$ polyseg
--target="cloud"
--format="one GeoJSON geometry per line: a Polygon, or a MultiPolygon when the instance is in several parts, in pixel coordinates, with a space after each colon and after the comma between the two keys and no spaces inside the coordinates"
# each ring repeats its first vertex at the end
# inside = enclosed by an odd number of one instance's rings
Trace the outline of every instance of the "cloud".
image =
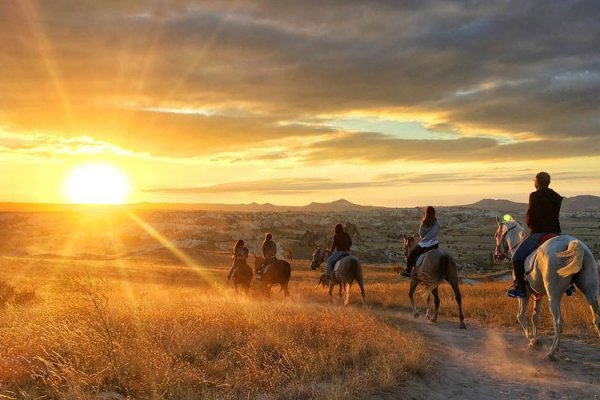
{"type": "Polygon", "coordinates": [[[600,3],[592,0],[567,2],[535,0],[459,3],[443,1],[306,1],[294,5],[277,1],[198,2],[178,0],[141,2],[111,0],[84,5],[76,1],[59,0],[48,2],[3,2],[0,8],[1,35],[0,125],[19,133],[53,133],[70,137],[89,136],[129,150],[184,157],[261,146],[263,142],[276,139],[318,137],[329,131],[314,127],[282,126],[278,121],[310,119],[318,115],[397,110],[436,119],[431,129],[452,128],[452,133],[469,135],[455,140],[401,141],[376,133],[358,133],[312,145],[310,161],[338,153],[341,159],[358,159],[370,162],[399,159],[420,160],[501,160],[507,152],[516,159],[589,156],[595,150],[600,124],[600,63],[598,48],[600,3]],[[142,111],[152,108],[238,108],[245,110],[245,115],[190,115],[142,111]],[[514,137],[517,143],[500,144],[489,137],[497,132],[514,137]]]}

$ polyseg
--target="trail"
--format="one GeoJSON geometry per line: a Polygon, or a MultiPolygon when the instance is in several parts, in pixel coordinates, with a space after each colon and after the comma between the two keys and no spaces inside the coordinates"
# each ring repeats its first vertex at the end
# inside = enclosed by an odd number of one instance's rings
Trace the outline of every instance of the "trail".
{"type": "Polygon", "coordinates": [[[442,320],[434,324],[422,317],[414,319],[410,313],[395,312],[387,314],[392,322],[414,330],[414,334],[424,338],[432,357],[431,370],[421,377],[417,377],[398,393],[379,393],[373,399],[430,399],[434,400],[461,399],[520,399],[600,399],[600,346],[582,343],[563,336],[558,355],[560,361],[552,362],[544,358],[552,337],[542,336],[543,346],[540,350],[528,350],[527,340],[521,331],[485,327],[466,319],[468,330],[458,330],[458,321],[442,320]]]}

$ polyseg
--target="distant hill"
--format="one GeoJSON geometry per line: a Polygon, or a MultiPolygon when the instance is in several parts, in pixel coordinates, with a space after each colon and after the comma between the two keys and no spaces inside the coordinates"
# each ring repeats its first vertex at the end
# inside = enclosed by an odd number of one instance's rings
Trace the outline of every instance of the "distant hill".
{"type": "Polygon", "coordinates": [[[567,212],[588,211],[600,211],[600,197],[591,195],[581,195],[568,198],[564,198],[562,206],[562,210],[567,212]]]}
{"type": "MultiPolygon", "coordinates": [[[[122,205],[83,205],[61,204],[21,203],[0,203],[0,212],[65,212],[89,210],[110,210],[127,209],[140,210],[203,211],[241,212],[342,212],[380,210],[391,209],[387,207],[359,205],[344,199],[340,199],[335,201],[322,203],[314,202],[304,206],[281,206],[268,203],[227,204],[211,203],[138,203],[122,205]]],[[[483,199],[471,204],[447,207],[448,208],[463,208],[503,212],[514,212],[525,213],[528,204],[501,199],[483,199]]],[[[591,195],[582,195],[564,199],[562,207],[563,212],[600,211],[600,197],[591,195]]]]}
{"type": "Polygon", "coordinates": [[[471,204],[458,206],[456,207],[463,208],[468,208],[484,210],[506,212],[525,212],[527,208],[527,203],[522,203],[514,202],[509,200],[497,199],[483,199],[471,204]]]}
{"type": "MultiPolygon", "coordinates": [[[[493,211],[508,212],[525,212],[527,209],[527,204],[500,199],[483,199],[479,201],[468,205],[456,206],[462,208],[468,208],[493,211]]],[[[591,195],[581,195],[568,198],[564,198],[561,209],[564,212],[600,211],[600,197],[591,195]]]]}
{"type": "Polygon", "coordinates": [[[181,210],[194,210],[217,211],[240,212],[285,212],[289,211],[300,212],[335,212],[372,210],[385,208],[386,207],[366,206],[356,204],[344,199],[340,199],[335,201],[326,203],[321,203],[313,202],[305,206],[280,206],[269,203],[260,204],[255,202],[246,204],[219,204],[215,203],[195,204],[180,204],[158,203],[142,203],[131,205],[136,209],[158,209],[181,210]]]}

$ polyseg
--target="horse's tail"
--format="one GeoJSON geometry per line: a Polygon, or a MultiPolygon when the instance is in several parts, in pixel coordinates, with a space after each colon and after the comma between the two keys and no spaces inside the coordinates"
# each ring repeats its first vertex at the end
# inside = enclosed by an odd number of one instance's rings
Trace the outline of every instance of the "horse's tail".
{"type": "Polygon", "coordinates": [[[350,268],[351,276],[353,276],[356,281],[361,282],[362,282],[362,267],[359,260],[355,257],[350,258],[350,268]]]}
{"type": "Polygon", "coordinates": [[[576,239],[569,241],[567,249],[557,254],[561,267],[557,271],[558,275],[562,277],[567,277],[575,274],[582,270],[585,250],[580,241],[576,239]]]}
{"type": "Polygon", "coordinates": [[[450,255],[445,252],[441,252],[439,260],[439,264],[437,269],[432,274],[424,273],[421,268],[417,273],[419,280],[424,283],[426,289],[423,294],[423,298],[429,296],[441,283],[446,277],[450,266],[454,261],[450,255]]]}

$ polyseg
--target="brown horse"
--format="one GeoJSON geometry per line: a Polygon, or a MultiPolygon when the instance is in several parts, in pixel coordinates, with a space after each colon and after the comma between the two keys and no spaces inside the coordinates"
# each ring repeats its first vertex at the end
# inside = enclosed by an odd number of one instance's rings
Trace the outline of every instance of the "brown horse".
{"type": "Polygon", "coordinates": [[[248,294],[252,278],[253,278],[253,273],[251,268],[248,264],[245,259],[237,262],[235,269],[231,277],[232,281],[233,281],[236,293],[238,293],[238,287],[241,286],[242,293],[248,294]]]}
{"type": "MultiPolygon", "coordinates": [[[[270,297],[272,285],[279,284],[284,293],[284,297],[289,297],[288,285],[291,275],[291,266],[287,261],[278,259],[267,265],[262,272],[262,279],[265,296],[270,297]]],[[[255,255],[255,274],[259,274],[260,270],[265,259],[255,255]]]]}
{"type": "MultiPolygon", "coordinates": [[[[462,300],[460,290],[458,284],[458,276],[456,263],[452,256],[445,250],[441,249],[433,249],[424,254],[423,261],[421,265],[414,268],[411,273],[411,280],[409,292],[409,296],[414,316],[418,318],[419,314],[414,301],[414,292],[419,284],[425,285],[427,298],[427,310],[426,317],[432,322],[436,322],[440,303],[438,287],[444,279],[450,284],[455,294],[455,298],[458,306],[459,318],[460,323],[458,328],[466,329],[464,322],[464,316],[462,310],[462,300]],[[430,304],[431,294],[434,298],[435,309],[432,314],[430,310],[430,304]]],[[[409,236],[403,235],[403,245],[405,257],[408,259],[410,252],[416,245],[415,235],[409,236]]]]}
{"type": "MultiPolygon", "coordinates": [[[[333,302],[333,290],[335,285],[339,285],[339,296],[342,297],[342,287],[344,290],[344,305],[348,306],[351,285],[355,280],[358,284],[361,292],[362,304],[365,305],[365,292],[363,280],[362,267],[358,259],[353,256],[349,255],[342,258],[339,262],[339,267],[333,271],[331,279],[328,279],[325,273],[321,275],[318,285],[329,286],[328,293],[333,302]]],[[[327,249],[321,249],[317,247],[314,252],[312,258],[311,267],[312,271],[316,269],[329,257],[330,253],[327,249]]]]}

